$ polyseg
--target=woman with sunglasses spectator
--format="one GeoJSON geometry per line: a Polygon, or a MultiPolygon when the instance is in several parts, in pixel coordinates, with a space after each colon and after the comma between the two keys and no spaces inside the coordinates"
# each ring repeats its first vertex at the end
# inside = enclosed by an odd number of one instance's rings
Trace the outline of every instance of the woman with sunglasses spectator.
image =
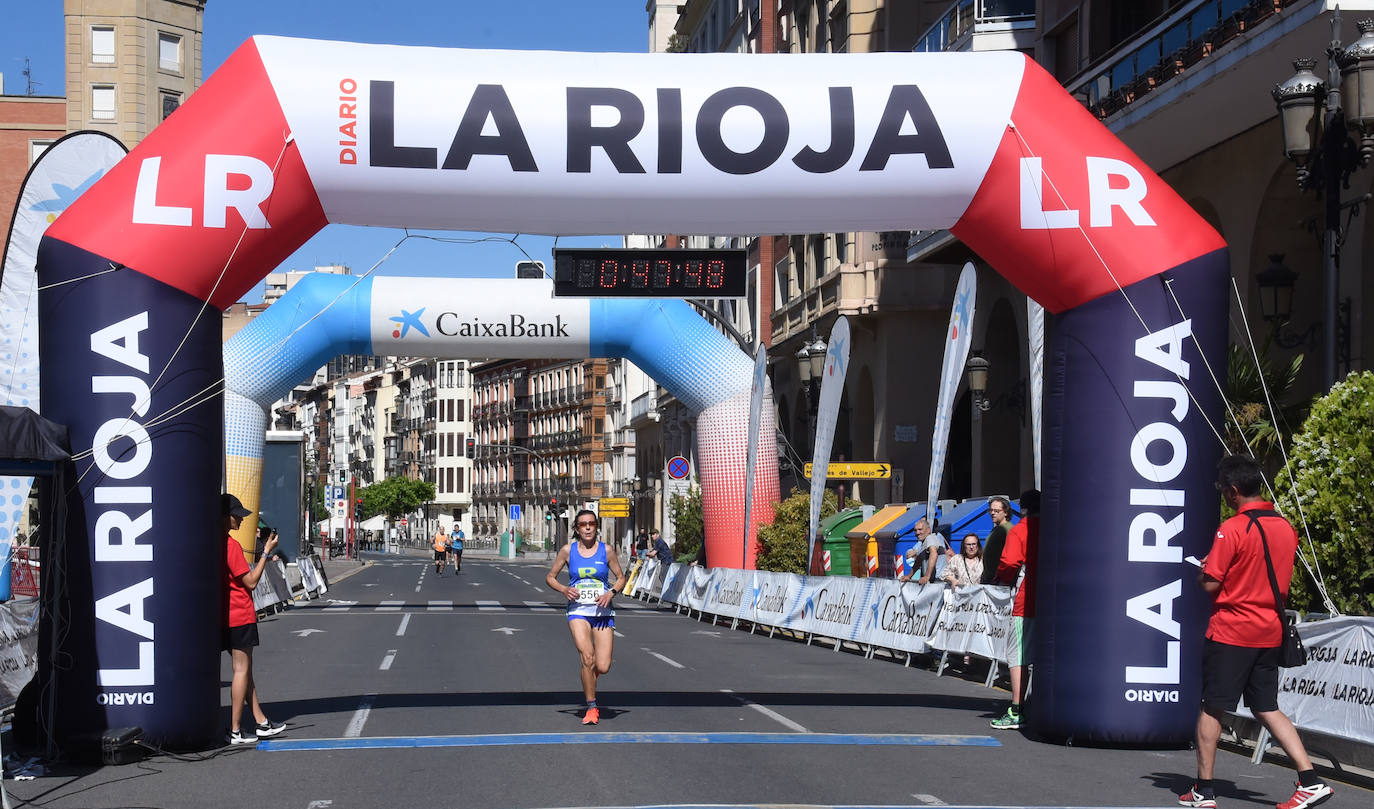
{"type": "Polygon", "coordinates": [[[599,676],[607,673],[611,665],[614,634],[614,611],[611,605],[614,596],[626,583],[618,558],[598,537],[599,519],[592,510],[582,509],[574,519],[574,542],[561,547],[546,576],[546,586],[566,596],[568,625],[581,660],[580,674],[586,706],[582,724],[598,724],[599,710],[596,701],[596,687],[599,676]],[[564,567],[568,569],[569,583],[565,585],[558,582],[558,576],[564,567]]]}

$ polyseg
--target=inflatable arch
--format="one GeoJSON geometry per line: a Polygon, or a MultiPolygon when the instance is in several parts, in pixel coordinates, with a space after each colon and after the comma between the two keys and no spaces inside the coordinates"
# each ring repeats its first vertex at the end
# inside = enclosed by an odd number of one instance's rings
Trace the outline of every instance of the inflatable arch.
{"type": "Polygon", "coordinates": [[[1217,512],[1211,485],[1220,444],[1210,431],[1221,404],[1210,382],[1189,384],[1224,355],[1226,251],[1220,236],[1040,68],[1019,53],[749,56],[462,51],[258,37],[245,44],[179,109],[50,227],[39,251],[43,415],[70,426],[73,449],[84,451],[64,553],[73,617],[63,650],[76,665],[55,671],[62,698],[54,733],[65,740],[105,727],[137,725],[164,744],[201,745],[217,739],[220,542],[216,501],[222,456],[220,309],[229,305],[326,223],[573,234],[648,232],[756,234],[947,228],[1057,317],[1045,391],[1043,550],[1036,647],[1035,730],[1048,736],[1100,743],[1179,743],[1191,737],[1199,695],[1196,671],[1207,607],[1182,556],[1204,553],[1217,512]]]}
{"type": "MultiPolygon", "coordinates": [[[[225,424],[228,490],[240,494],[247,508],[258,510],[267,409],[305,376],[339,354],[449,358],[572,358],[617,357],[631,360],[698,415],[698,473],[701,478],[708,558],[739,560],[753,360],[680,300],[552,298],[552,281],[503,279],[365,278],[316,274],[308,276],[224,344],[225,424]]],[[[772,520],[768,505],[778,501],[777,458],[771,453],[759,453],[753,511],[764,524],[772,520]]],[[[758,446],[775,445],[772,406],[766,405],[758,446]]],[[[236,538],[249,549],[255,535],[251,528],[236,538]]],[[[749,531],[746,558],[754,558],[753,531],[749,531]]]]}

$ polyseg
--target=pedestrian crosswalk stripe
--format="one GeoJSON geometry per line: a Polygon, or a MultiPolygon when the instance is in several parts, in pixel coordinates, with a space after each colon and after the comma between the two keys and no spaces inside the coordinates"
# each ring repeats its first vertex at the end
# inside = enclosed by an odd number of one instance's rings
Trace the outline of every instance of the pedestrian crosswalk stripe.
{"type": "Polygon", "coordinates": [[[324,608],[324,611],[340,612],[349,610],[352,606],[356,605],[357,601],[338,601],[332,605],[324,608]]]}
{"type": "Polygon", "coordinates": [[[405,601],[387,601],[385,600],[380,602],[380,604],[375,610],[379,612],[393,612],[400,611],[405,604],[405,601]]]}
{"type": "Polygon", "coordinates": [[[428,611],[451,611],[453,608],[453,602],[445,600],[432,600],[428,602],[428,611]]]}
{"type": "Polygon", "coordinates": [[[530,608],[530,612],[553,612],[557,610],[546,602],[539,601],[523,601],[524,605],[530,608]]]}
{"type": "Polygon", "coordinates": [[[506,608],[498,601],[491,601],[477,600],[475,603],[477,604],[479,611],[505,611],[506,608]]]}

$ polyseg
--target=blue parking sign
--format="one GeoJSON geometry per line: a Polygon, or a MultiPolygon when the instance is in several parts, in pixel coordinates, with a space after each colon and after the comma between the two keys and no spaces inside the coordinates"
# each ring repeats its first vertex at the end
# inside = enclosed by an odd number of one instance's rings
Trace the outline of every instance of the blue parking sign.
{"type": "Polygon", "coordinates": [[[509,509],[509,518],[512,522],[521,520],[521,506],[518,504],[510,504],[509,509]]]}

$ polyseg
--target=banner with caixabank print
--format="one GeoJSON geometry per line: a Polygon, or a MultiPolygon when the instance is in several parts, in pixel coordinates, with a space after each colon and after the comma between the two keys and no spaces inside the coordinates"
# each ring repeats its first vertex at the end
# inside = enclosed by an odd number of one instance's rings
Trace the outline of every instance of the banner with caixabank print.
{"type": "Polygon", "coordinates": [[[876,646],[913,653],[925,653],[929,648],[929,638],[944,604],[944,586],[938,582],[925,585],[891,580],[874,580],[873,595],[867,617],[870,625],[866,633],[865,642],[876,646]]]}
{"type": "Polygon", "coordinates": [[[987,585],[946,589],[944,595],[944,603],[929,640],[930,646],[943,651],[974,654],[991,659],[1005,661],[1008,630],[1013,602],[1013,590],[1007,587],[987,585]]]}
{"type": "MultiPolygon", "coordinates": [[[[212,743],[219,690],[211,632],[180,615],[217,615],[217,593],[178,586],[186,569],[210,569],[215,562],[217,474],[188,482],[185,469],[218,470],[223,461],[218,310],[228,307],[327,223],[569,235],[614,232],[760,233],[948,229],[1021,290],[1058,315],[1046,397],[1044,548],[1103,546],[1101,554],[1059,557],[1045,567],[1069,581],[1100,580],[1102,588],[1068,592],[1043,615],[1093,615],[1037,645],[1037,729],[1096,743],[1183,742],[1192,736],[1195,704],[1130,703],[1131,679],[1175,682],[1196,665],[1204,611],[1173,586],[1191,576],[1181,554],[1203,552],[1190,537],[1166,538],[1160,530],[1186,510],[1188,525],[1203,523],[1215,457],[1204,421],[1218,422],[1220,399],[1179,397],[1167,385],[1200,378],[1179,372],[1224,360],[1226,254],[1221,237],[1040,67],[1019,52],[810,54],[779,60],[744,54],[690,54],[670,61],[651,54],[472,51],[257,37],[240,47],[184,104],[53,224],[38,251],[44,394],[56,393],[52,421],[71,424],[74,454],[109,451],[115,463],[147,458],[120,486],[149,490],[148,502],[113,504],[87,486],[76,495],[68,569],[92,571],[61,656],[77,662],[56,732],[65,736],[105,698],[96,668],[139,681],[93,723],[142,726],[151,742],[212,743]],[[99,521],[118,511],[132,525],[145,510],[152,528],[116,550],[140,559],[103,560],[99,521]],[[113,354],[150,360],[147,371],[91,354],[92,325],[117,328],[140,345],[104,341],[113,354]],[[1134,351],[1138,339],[1187,323],[1199,343],[1134,351]],[[149,398],[148,439],[130,425],[129,386],[154,387],[149,398]],[[1169,307],[1145,306],[1140,327],[1121,297],[1156,297],[1171,280],[1169,307]],[[1103,542],[1099,527],[1136,522],[1138,530],[1103,542]],[[92,386],[96,375],[132,379],[110,390],[92,386]],[[1103,655],[1104,666],[1081,667],[1085,647],[1103,655]],[[144,649],[163,674],[138,674],[144,649]],[[207,407],[181,410],[210,391],[207,407]]],[[[740,384],[698,415],[699,454],[709,559],[740,556],[750,357],[737,351],[740,384]]],[[[872,595],[827,592],[811,617],[826,635],[855,633],[838,615],[872,595]]],[[[673,347],[669,364],[695,362],[695,352],[673,347]]],[[[757,498],[778,497],[765,479],[757,498]]]]}

